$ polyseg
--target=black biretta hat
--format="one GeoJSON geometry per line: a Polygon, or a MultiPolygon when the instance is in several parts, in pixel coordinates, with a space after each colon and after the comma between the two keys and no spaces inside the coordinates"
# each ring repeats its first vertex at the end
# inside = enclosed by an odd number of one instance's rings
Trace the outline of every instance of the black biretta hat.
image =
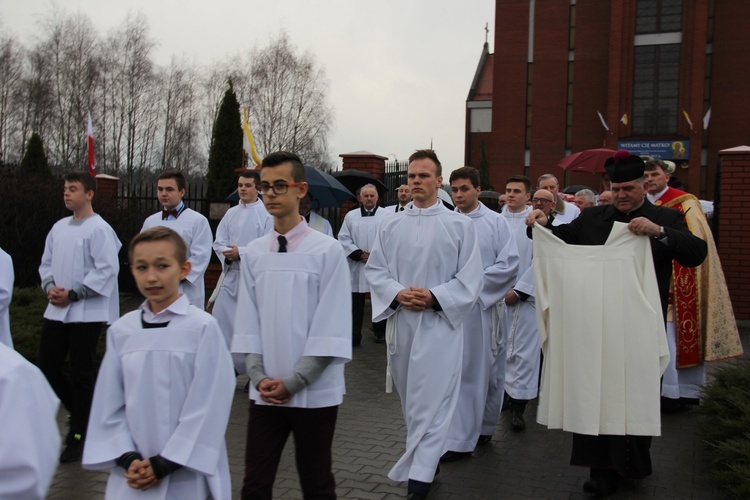
{"type": "Polygon", "coordinates": [[[618,183],[627,182],[644,177],[645,164],[642,158],[632,154],[626,150],[618,150],[613,157],[609,158],[605,163],[605,169],[609,176],[611,182],[618,183]]]}

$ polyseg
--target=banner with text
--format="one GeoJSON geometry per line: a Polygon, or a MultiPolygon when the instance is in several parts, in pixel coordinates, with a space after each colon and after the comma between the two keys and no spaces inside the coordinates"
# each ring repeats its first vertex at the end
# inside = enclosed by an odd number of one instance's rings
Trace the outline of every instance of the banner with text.
{"type": "Polygon", "coordinates": [[[623,149],[627,150],[632,154],[640,156],[650,156],[654,158],[665,160],[685,160],[689,159],[689,140],[683,140],[681,141],[618,141],[618,149],[623,149]]]}

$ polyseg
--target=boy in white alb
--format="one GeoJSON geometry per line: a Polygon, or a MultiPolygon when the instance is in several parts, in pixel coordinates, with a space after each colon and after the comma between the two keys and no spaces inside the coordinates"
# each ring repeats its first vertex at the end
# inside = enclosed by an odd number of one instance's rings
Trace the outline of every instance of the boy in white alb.
{"type": "Polygon", "coordinates": [[[464,337],[463,362],[458,402],[451,421],[445,452],[441,458],[442,463],[470,457],[482,433],[483,421],[492,375],[492,369],[498,357],[505,357],[505,344],[503,336],[498,334],[499,312],[497,306],[502,300],[514,281],[518,268],[519,259],[516,243],[508,223],[502,216],[483,205],[479,200],[481,190],[478,170],[471,167],[463,167],[452,171],[449,180],[456,211],[469,217],[476,228],[477,238],[484,272],[482,290],[477,301],[464,321],[464,337]]]}
{"type": "Polygon", "coordinates": [[[60,446],[60,436],[56,419],[60,402],[39,369],[7,345],[0,343],[0,421],[2,425],[0,432],[0,499],[41,500],[46,498],[49,487],[55,474],[60,446]]]}
{"type": "Polygon", "coordinates": [[[265,206],[274,218],[274,231],[251,242],[242,255],[240,284],[232,352],[245,355],[251,383],[246,455],[246,469],[242,494],[243,499],[270,499],[281,454],[290,432],[294,435],[296,459],[304,498],[336,499],[334,476],[331,469],[331,449],[338,408],[344,396],[344,364],[351,359],[351,293],[349,273],[343,250],[337,241],[310,228],[298,212],[299,202],[307,192],[304,168],[297,154],[276,151],[262,161],[261,175],[265,206]]]}
{"type": "MultiPolygon", "coordinates": [[[[237,305],[237,292],[239,284],[241,254],[249,243],[272,230],[274,221],[257,195],[261,177],[257,171],[248,170],[241,173],[238,182],[238,194],[241,202],[236,206],[229,209],[219,224],[213,246],[214,251],[222,262],[224,270],[212,312],[219,324],[226,339],[228,348],[231,344],[237,305]]],[[[240,361],[238,370],[244,372],[244,360],[240,361]]]]}
{"type": "Polygon", "coordinates": [[[187,249],[181,237],[172,229],[157,227],[140,233],[131,242],[129,254],[132,272],[139,290],[147,299],[140,308],[127,314],[114,323],[107,333],[107,350],[100,369],[93,402],[83,460],[84,468],[111,470],[105,494],[107,498],[128,499],[231,499],[231,489],[225,436],[235,385],[230,356],[218,325],[212,316],[189,304],[187,299],[179,290],[180,282],[190,273],[190,262],[186,260],[187,249]]]}
{"type": "Polygon", "coordinates": [[[121,244],[114,231],[91,207],[96,188],[96,181],[88,172],[67,174],[64,178],[64,202],[67,209],[72,211],[74,215],[62,219],[54,225],[48,234],[39,271],[42,287],[47,294],[49,303],[46,309],[39,344],[37,365],[44,374],[58,397],[70,414],[70,425],[65,448],[60,457],[60,462],[75,462],[81,458],[96,376],[96,346],[104,323],[111,324],[119,315],[119,301],[118,284],[119,263],[118,254],[121,244]],[[69,353],[69,376],[62,370],[69,353]]]}
{"type": "Polygon", "coordinates": [[[14,282],[14,271],[12,258],[0,247],[0,342],[12,348],[13,344],[10,331],[9,316],[9,307],[11,302],[14,282]]]}
{"type": "Polygon", "coordinates": [[[407,176],[413,200],[403,212],[389,217],[381,223],[376,241],[365,268],[365,273],[371,287],[373,321],[388,319],[387,330],[388,360],[394,384],[399,394],[407,427],[406,451],[387,476],[396,481],[408,481],[407,491],[410,499],[421,499],[427,496],[447,441],[452,417],[458,401],[462,368],[464,323],[483,287],[483,270],[476,229],[469,218],[448,210],[438,199],[438,191],[442,183],[442,166],[433,150],[418,150],[410,156],[407,176]]]}
{"type": "Polygon", "coordinates": [[[188,249],[187,259],[192,263],[191,271],[182,282],[180,288],[191,304],[201,309],[205,309],[205,298],[204,275],[210,261],[212,244],[212,233],[207,219],[201,214],[186,207],[183,201],[187,184],[185,178],[182,173],[176,170],[166,170],[159,175],[157,186],[159,202],[163,205],[163,210],[148,217],[144,222],[142,231],[154,227],[161,226],[168,227],[176,231],[184,240],[188,249]]]}

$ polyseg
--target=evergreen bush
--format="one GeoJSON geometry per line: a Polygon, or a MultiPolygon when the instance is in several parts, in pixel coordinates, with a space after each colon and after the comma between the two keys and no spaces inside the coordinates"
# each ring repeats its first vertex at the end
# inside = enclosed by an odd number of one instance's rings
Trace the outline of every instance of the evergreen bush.
{"type": "Polygon", "coordinates": [[[732,498],[750,498],[750,359],[742,358],[717,372],[713,381],[706,386],[703,392],[701,407],[701,431],[704,439],[708,445],[712,460],[712,478],[720,488],[732,498]]]}

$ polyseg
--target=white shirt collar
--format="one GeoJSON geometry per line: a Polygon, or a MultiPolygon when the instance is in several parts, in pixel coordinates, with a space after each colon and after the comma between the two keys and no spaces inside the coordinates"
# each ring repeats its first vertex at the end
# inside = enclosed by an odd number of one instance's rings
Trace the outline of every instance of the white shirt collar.
{"type": "Polygon", "coordinates": [[[145,323],[165,323],[170,321],[176,317],[187,314],[190,303],[186,296],[183,294],[165,309],[156,314],[152,312],[148,304],[148,300],[144,301],[139,307],[142,311],[142,318],[145,323]]]}

